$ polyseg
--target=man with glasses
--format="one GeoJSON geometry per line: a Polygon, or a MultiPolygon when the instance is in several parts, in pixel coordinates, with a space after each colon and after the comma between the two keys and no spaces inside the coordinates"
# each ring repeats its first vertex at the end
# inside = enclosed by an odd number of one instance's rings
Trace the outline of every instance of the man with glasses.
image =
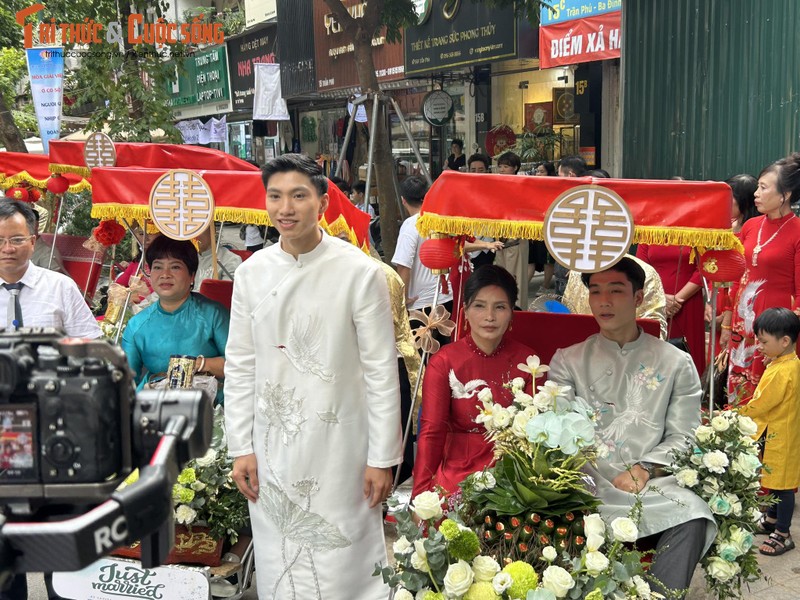
{"type": "Polygon", "coordinates": [[[67,276],[34,265],[31,260],[34,250],[37,227],[37,217],[31,207],[23,202],[12,200],[0,201],[0,327],[53,327],[64,331],[68,336],[75,337],[97,338],[101,336],[100,329],[75,282],[67,276]]]}

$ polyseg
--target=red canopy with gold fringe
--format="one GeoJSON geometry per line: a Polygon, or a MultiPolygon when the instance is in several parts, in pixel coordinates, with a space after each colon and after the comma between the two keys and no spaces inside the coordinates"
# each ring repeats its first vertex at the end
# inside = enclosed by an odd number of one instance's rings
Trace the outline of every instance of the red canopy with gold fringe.
{"type": "MultiPolygon", "coordinates": [[[[92,217],[100,219],[124,219],[141,221],[150,218],[149,198],[152,187],[168,169],[141,169],[112,167],[92,168],[93,198],[92,217]]],[[[271,225],[266,209],[266,196],[259,169],[249,171],[196,171],[208,184],[214,196],[216,220],[242,223],[271,225]]],[[[369,215],[357,209],[335,185],[329,184],[329,205],[320,224],[334,236],[346,231],[351,240],[356,242],[361,249],[369,247],[369,215]]]]}
{"type": "MultiPolygon", "coordinates": [[[[197,146],[170,144],[115,142],[116,158],[116,167],[145,168],[161,169],[188,168],[195,170],[242,171],[261,171],[258,167],[238,158],[218,150],[197,146]]],[[[77,173],[87,177],[93,172],[86,165],[84,158],[84,143],[53,140],[50,144],[50,171],[54,173],[77,173]]]]}
{"type": "Polygon", "coordinates": [[[741,244],[731,230],[731,190],[726,184],[718,182],[671,181],[582,178],[534,177],[459,173],[446,170],[435,182],[425,197],[417,227],[424,238],[435,232],[451,234],[543,240],[543,221],[549,207],[560,194],[575,186],[592,184],[606,187],[620,195],[630,208],[635,224],[633,243],[741,249],[741,244]]]}
{"type": "MultiPolygon", "coordinates": [[[[5,190],[24,183],[42,190],[46,189],[47,182],[50,177],[50,159],[48,155],[10,152],[0,152],[0,189],[5,190]]],[[[78,192],[91,187],[83,175],[69,174],[65,175],[70,185],[67,191],[78,192]]]]}

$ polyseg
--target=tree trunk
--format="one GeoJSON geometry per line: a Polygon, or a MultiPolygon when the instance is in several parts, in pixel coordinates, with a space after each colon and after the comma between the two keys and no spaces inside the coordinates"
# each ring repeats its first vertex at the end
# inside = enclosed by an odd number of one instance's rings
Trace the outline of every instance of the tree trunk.
{"type": "Polygon", "coordinates": [[[9,106],[4,96],[0,93],[0,141],[5,147],[7,151],[27,153],[28,151],[23,138],[14,120],[9,106]]]}
{"type": "MultiPolygon", "coordinates": [[[[384,260],[389,261],[394,253],[400,225],[400,215],[398,199],[395,192],[395,175],[385,108],[379,111],[380,117],[372,118],[372,101],[365,104],[370,119],[369,126],[375,130],[375,143],[373,161],[373,173],[376,178],[380,216],[382,246],[384,253],[384,260]]],[[[377,31],[380,13],[384,6],[384,0],[373,0],[366,4],[364,17],[355,19],[348,13],[341,0],[325,0],[326,4],[353,41],[356,66],[362,93],[379,92],[372,51],[372,37],[377,31]]]]}

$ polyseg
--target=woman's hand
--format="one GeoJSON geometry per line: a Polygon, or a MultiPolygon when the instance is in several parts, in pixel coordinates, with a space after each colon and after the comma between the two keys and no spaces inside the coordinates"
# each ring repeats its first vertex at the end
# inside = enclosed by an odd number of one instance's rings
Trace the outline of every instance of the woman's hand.
{"type": "Polygon", "coordinates": [[[674,295],[666,294],[666,316],[671,317],[679,312],[683,304],[683,300],[678,298],[674,295]]]}
{"type": "Polygon", "coordinates": [[[720,350],[727,350],[730,342],[731,334],[731,329],[729,328],[722,327],[719,337],[720,350]]]}

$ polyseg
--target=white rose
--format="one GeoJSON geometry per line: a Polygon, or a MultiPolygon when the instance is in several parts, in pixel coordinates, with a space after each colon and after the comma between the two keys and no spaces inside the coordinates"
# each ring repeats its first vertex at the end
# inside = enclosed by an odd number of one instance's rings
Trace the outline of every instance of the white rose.
{"type": "Polygon", "coordinates": [[[618,517],[612,521],[611,526],[614,535],[614,539],[621,542],[635,542],[638,537],[638,529],[636,524],[628,517],[618,517]]]}
{"type": "Polygon", "coordinates": [[[756,456],[748,453],[741,453],[731,462],[731,469],[734,473],[738,473],[746,477],[754,477],[761,465],[761,463],[756,456]]]}
{"type": "Polygon", "coordinates": [[[706,569],[708,575],[722,583],[727,582],[738,574],[740,570],[738,563],[726,561],[719,557],[716,556],[709,559],[706,569]]]}
{"type": "Polygon", "coordinates": [[[175,518],[178,523],[187,525],[193,523],[197,516],[197,514],[195,510],[189,506],[184,504],[180,504],[177,508],[175,512],[175,518]]]}
{"type": "Polygon", "coordinates": [[[542,587],[550,591],[555,594],[557,598],[564,598],[575,585],[575,582],[569,572],[562,568],[557,566],[551,565],[544,570],[542,578],[542,587]]]}
{"type": "Polygon", "coordinates": [[[706,453],[703,457],[702,463],[711,472],[719,474],[724,474],[729,464],[729,460],[727,456],[724,452],[717,450],[706,453]]]}
{"type": "Polygon", "coordinates": [[[591,576],[596,577],[610,565],[609,560],[603,553],[595,551],[586,552],[585,559],[585,564],[587,571],[591,576]]]}
{"type": "Polygon", "coordinates": [[[649,600],[651,597],[651,589],[647,581],[645,581],[640,575],[635,575],[631,581],[638,595],[644,600],[649,600]]]}
{"type": "Polygon", "coordinates": [[[594,513],[584,517],[584,531],[587,536],[594,534],[604,536],[606,527],[604,522],[598,513],[594,513]]]}
{"type": "Polygon", "coordinates": [[[405,536],[403,536],[393,543],[393,550],[395,554],[399,554],[403,555],[409,553],[413,550],[413,546],[405,536]]]}
{"type": "Polygon", "coordinates": [[[426,555],[422,555],[415,551],[411,556],[410,562],[413,568],[426,573],[429,571],[429,568],[427,560],[426,555]]]}
{"type": "Polygon", "coordinates": [[[713,428],[706,426],[701,425],[696,429],[695,434],[697,441],[704,443],[710,441],[715,435],[713,428]]]}
{"type": "Polygon", "coordinates": [[[586,539],[586,547],[588,551],[597,551],[602,547],[605,542],[604,536],[592,533],[588,535],[586,539]]]}
{"type": "Polygon", "coordinates": [[[505,408],[498,407],[494,412],[493,417],[494,427],[498,429],[502,429],[506,428],[510,425],[512,417],[511,413],[505,408]]]}
{"type": "Polygon", "coordinates": [[[474,489],[477,491],[482,491],[495,488],[496,480],[492,473],[488,471],[480,471],[473,474],[474,489]]]}
{"type": "Polygon", "coordinates": [[[404,588],[400,588],[395,592],[394,600],[414,600],[414,596],[410,592],[404,588]]]}
{"type": "Polygon", "coordinates": [[[523,439],[527,439],[526,427],[528,422],[530,418],[524,411],[515,415],[511,428],[512,433],[517,437],[523,439]]]}
{"type": "Polygon", "coordinates": [[[557,552],[555,548],[551,546],[546,546],[542,551],[542,558],[548,562],[553,562],[557,557],[557,552]]]}
{"type": "Polygon", "coordinates": [[[525,384],[525,380],[521,377],[516,377],[512,380],[511,384],[512,390],[515,392],[524,388],[525,384]]]}
{"type": "Polygon", "coordinates": [[[472,584],[474,578],[474,574],[468,563],[463,560],[459,560],[458,562],[450,565],[445,576],[443,581],[446,593],[451,597],[461,597],[467,592],[472,584]]]}
{"type": "Polygon", "coordinates": [[[752,418],[745,416],[739,416],[738,419],[737,426],[741,434],[749,437],[753,436],[757,433],[758,429],[758,425],[752,418]]]}
{"type": "Polygon", "coordinates": [[[210,466],[215,461],[217,457],[217,452],[213,449],[209,448],[209,450],[202,457],[195,459],[195,463],[199,466],[204,467],[210,466]]]}
{"type": "Polygon", "coordinates": [[[500,571],[500,567],[498,563],[493,557],[480,555],[473,560],[472,565],[475,581],[482,582],[492,581],[495,575],[500,571]]]}
{"type": "Polygon", "coordinates": [[[677,472],[675,476],[678,484],[682,487],[686,487],[691,488],[698,484],[699,480],[697,471],[693,469],[688,468],[684,468],[677,472]]]}
{"type": "Polygon", "coordinates": [[[477,397],[479,401],[485,404],[493,401],[492,393],[490,389],[487,387],[482,389],[478,392],[477,397]]]}
{"type": "Polygon", "coordinates": [[[207,487],[206,484],[201,481],[197,480],[198,481],[195,481],[190,484],[190,488],[196,492],[202,491],[203,490],[207,487]]]}
{"type": "Polygon", "coordinates": [[[437,519],[441,518],[443,514],[441,505],[442,500],[436,492],[428,491],[418,494],[413,500],[412,510],[419,518],[424,520],[437,519]]]}
{"type": "Polygon", "coordinates": [[[715,431],[720,432],[724,432],[730,428],[730,423],[727,418],[721,416],[717,416],[712,418],[711,422],[711,426],[715,431]]]}
{"type": "Polygon", "coordinates": [[[533,402],[533,397],[529,394],[520,391],[520,392],[515,393],[514,402],[525,408],[532,406],[533,402]]]}
{"type": "Polygon", "coordinates": [[[750,510],[750,514],[751,520],[753,523],[757,523],[762,519],[763,515],[761,511],[756,508],[751,508],[750,510]]]}
{"type": "Polygon", "coordinates": [[[554,399],[552,395],[541,392],[535,394],[533,398],[533,406],[535,406],[539,412],[545,412],[553,409],[554,403],[554,399]]]}
{"type": "Polygon", "coordinates": [[[504,572],[500,572],[496,574],[492,581],[492,585],[494,590],[498,595],[502,595],[513,584],[513,580],[510,574],[504,572]]]}

